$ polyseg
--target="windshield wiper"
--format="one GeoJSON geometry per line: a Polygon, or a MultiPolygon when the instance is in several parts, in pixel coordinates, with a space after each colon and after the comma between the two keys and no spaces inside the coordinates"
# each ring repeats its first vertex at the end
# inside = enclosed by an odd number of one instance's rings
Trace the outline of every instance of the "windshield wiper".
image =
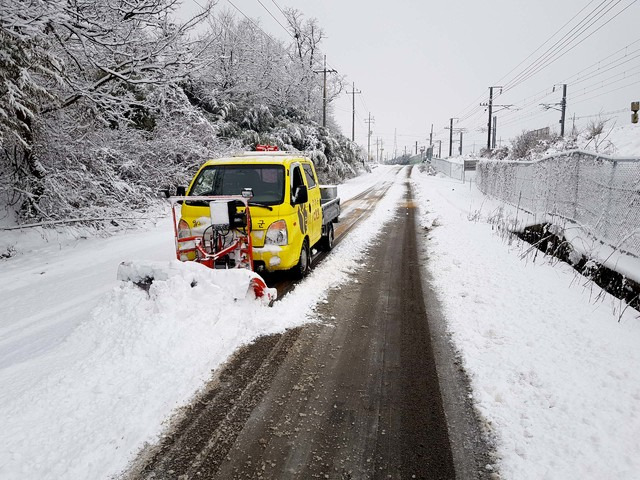
{"type": "Polygon", "coordinates": [[[268,209],[270,211],[274,210],[273,209],[271,206],[255,202],[249,202],[248,205],[251,206],[256,206],[268,209]]]}

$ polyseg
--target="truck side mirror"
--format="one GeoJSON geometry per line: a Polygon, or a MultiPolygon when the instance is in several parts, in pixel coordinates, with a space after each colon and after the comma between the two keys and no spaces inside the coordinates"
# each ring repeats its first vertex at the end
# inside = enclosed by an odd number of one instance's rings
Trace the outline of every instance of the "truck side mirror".
{"type": "Polygon", "coordinates": [[[301,186],[296,187],[295,193],[293,199],[293,205],[302,204],[306,203],[308,200],[308,191],[306,186],[305,185],[301,185],[301,186]]]}

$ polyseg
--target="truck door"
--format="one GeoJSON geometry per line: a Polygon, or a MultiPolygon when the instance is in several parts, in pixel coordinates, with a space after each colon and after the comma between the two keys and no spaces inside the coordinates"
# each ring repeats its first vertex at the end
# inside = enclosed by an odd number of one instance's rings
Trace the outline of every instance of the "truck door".
{"type": "Polygon", "coordinates": [[[321,195],[320,190],[315,177],[312,165],[304,161],[301,165],[302,165],[308,190],[309,205],[308,206],[310,216],[309,225],[309,234],[311,241],[311,245],[313,245],[320,240],[322,232],[322,224],[323,220],[322,216],[321,195]]]}
{"type": "Polygon", "coordinates": [[[306,185],[304,181],[304,176],[301,165],[298,163],[294,163],[291,165],[290,176],[291,181],[290,192],[291,198],[290,200],[296,212],[298,229],[293,232],[295,238],[294,242],[289,242],[295,245],[302,245],[302,237],[309,235],[311,245],[313,241],[309,233],[309,202],[302,204],[293,205],[294,203],[294,196],[298,186],[306,185]]]}

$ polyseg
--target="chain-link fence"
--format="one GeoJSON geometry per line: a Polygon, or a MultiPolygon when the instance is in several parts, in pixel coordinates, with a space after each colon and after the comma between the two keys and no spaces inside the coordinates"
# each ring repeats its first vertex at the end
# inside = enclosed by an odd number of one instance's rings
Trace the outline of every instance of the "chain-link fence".
{"type": "Polygon", "coordinates": [[[546,214],[560,217],[576,224],[600,241],[640,258],[640,159],[629,159],[615,158],[578,151],[571,151],[531,162],[499,161],[486,160],[479,162],[476,182],[482,192],[534,214],[546,214]]]}
{"type": "Polygon", "coordinates": [[[437,158],[431,158],[431,164],[435,171],[443,174],[452,178],[457,179],[462,181],[464,178],[463,163],[453,162],[445,159],[437,158]]]}

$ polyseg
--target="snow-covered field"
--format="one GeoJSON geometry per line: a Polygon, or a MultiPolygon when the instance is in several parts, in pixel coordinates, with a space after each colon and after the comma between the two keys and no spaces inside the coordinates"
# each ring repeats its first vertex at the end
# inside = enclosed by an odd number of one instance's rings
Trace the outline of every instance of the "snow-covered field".
{"type": "MultiPolygon", "coordinates": [[[[330,288],[348,280],[365,251],[367,242],[391,215],[404,189],[399,183],[392,188],[367,222],[362,222],[308,278],[271,309],[252,301],[235,301],[229,291],[221,287],[216,271],[200,271],[196,288],[183,281],[179,267],[164,281],[155,281],[148,294],[129,283],[117,284],[116,275],[118,264],[124,260],[166,260],[173,257],[173,241],[170,222],[163,222],[155,228],[105,239],[63,240],[36,248],[32,233],[26,233],[33,250],[2,262],[0,282],[0,422],[4,439],[0,448],[0,479],[105,479],[123,470],[144,443],[155,439],[174,410],[188,402],[215,369],[240,346],[263,334],[273,333],[317,319],[312,310],[330,288]]],[[[367,189],[382,177],[393,178],[392,169],[383,166],[340,187],[343,201],[367,189]]],[[[399,175],[396,182],[404,182],[404,175],[399,175]]]]}
{"type": "Polygon", "coordinates": [[[443,306],[454,344],[460,353],[471,380],[475,403],[496,437],[500,471],[505,479],[626,479],[640,479],[640,312],[625,308],[619,301],[577,275],[571,267],[539,254],[535,263],[530,255],[523,255],[526,246],[503,240],[487,221],[488,215],[495,212],[498,206],[481,195],[476,189],[451,179],[430,177],[414,168],[412,177],[422,212],[423,227],[430,229],[426,252],[437,292],[443,306]]]}

